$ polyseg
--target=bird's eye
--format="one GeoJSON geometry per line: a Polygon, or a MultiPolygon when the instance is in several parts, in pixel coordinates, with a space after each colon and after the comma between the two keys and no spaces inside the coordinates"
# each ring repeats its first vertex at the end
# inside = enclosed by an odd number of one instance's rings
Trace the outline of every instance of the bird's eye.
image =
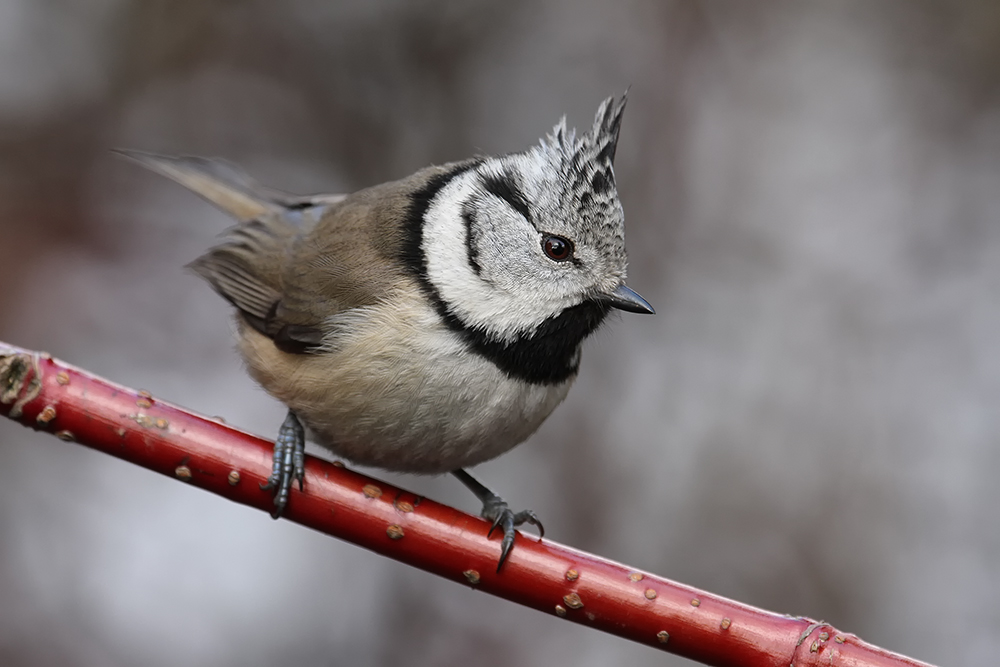
{"type": "Polygon", "coordinates": [[[573,244],[569,239],[556,235],[545,235],[542,240],[542,245],[544,253],[552,260],[560,262],[568,260],[572,257],[573,251],[573,244]]]}

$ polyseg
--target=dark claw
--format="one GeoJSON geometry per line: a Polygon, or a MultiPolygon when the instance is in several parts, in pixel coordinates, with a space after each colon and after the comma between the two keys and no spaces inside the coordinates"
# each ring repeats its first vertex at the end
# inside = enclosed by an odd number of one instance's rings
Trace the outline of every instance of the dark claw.
{"type": "Polygon", "coordinates": [[[297,480],[301,492],[304,484],[304,456],[305,446],[304,429],[294,413],[290,410],[280,429],[274,445],[272,471],[266,483],[259,486],[263,490],[276,489],[274,496],[274,509],[271,514],[274,519],[279,518],[287,505],[293,480],[297,480]]]}
{"type": "Polygon", "coordinates": [[[529,523],[539,528],[540,536],[544,536],[544,529],[534,512],[527,510],[514,513],[502,499],[495,495],[484,502],[482,516],[488,520],[492,518],[493,523],[487,537],[489,538],[497,528],[502,528],[503,536],[501,543],[501,553],[497,567],[497,574],[507,559],[514,545],[516,533],[515,527],[529,523]]]}
{"type": "Polygon", "coordinates": [[[481,516],[488,520],[492,520],[492,525],[487,535],[489,539],[497,528],[502,528],[503,534],[501,545],[501,554],[497,568],[498,574],[513,547],[516,533],[515,528],[525,523],[530,523],[539,529],[540,537],[544,537],[544,528],[534,512],[526,510],[515,513],[511,511],[505,501],[486,487],[464,470],[460,469],[451,472],[478,497],[483,504],[481,516]]]}
{"type": "MultiPolygon", "coordinates": [[[[498,513],[492,524],[487,536],[488,539],[492,537],[492,535],[496,529],[500,525],[504,518],[504,513],[498,513]]],[[[506,526],[505,528],[505,535],[506,533],[506,526]]],[[[488,517],[483,516],[487,519],[488,517]]]]}
{"type": "Polygon", "coordinates": [[[527,523],[535,526],[538,530],[540,538],[544,538],[545,528],[534,512],[530,510],[523,510],[515,515],[514,520],[515,525],[520,525],[527,523]]]}

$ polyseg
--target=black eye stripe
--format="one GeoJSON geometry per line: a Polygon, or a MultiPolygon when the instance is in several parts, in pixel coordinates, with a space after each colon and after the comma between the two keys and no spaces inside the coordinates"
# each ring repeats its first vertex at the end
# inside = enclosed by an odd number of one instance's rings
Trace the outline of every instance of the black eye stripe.
{"type": "Polygon", "coordinates": [[[493,175],[487,175],[483,177],[484,188],[487,192],[505,201],[528,221],[532,222],[526,198],[513,180],[507,175],[503,175],[498,177],[493,175]]]}
{"type": "Polygon", "coordinates": [[[476,275],[481,275],[482,271],[479,261],[479,254],[474,239],[475,213],[473,207],[467,203],[463,208],[461,215],[465,226],[466,234],[465,238],[468,263],[476,275]]]}

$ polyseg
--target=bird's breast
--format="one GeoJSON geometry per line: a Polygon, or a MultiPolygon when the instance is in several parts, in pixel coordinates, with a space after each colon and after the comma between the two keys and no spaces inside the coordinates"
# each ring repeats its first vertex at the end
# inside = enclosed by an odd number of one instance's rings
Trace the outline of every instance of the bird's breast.
{"type": "Polygon", "coordinates": [[[288,354],[275,348],[273,342],[249,327],[242,327],[240,348],[252,375],[265,389],[295,412],[311,431],[317,443],[356,463],[405,472],[439,473],[474,465],[503,453],[526,439],[564,398],[575,376],[553,384],[530,383],[510,376],[485,357],[471,350],[466,340],[443,323],[432,307],[416,293],[385,300],[382,304],[349,310],[330,318],[324,351],[313,354],[288,354]]]}

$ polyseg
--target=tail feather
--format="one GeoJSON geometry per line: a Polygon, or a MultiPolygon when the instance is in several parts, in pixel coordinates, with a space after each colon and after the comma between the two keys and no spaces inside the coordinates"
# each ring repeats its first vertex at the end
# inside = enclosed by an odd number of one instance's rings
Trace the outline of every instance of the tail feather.
{"type": "Polygon", "coordinates": [[[342,201],[346,195],[290,196],[261,187],[235,166],[223,161],[189,156],[174,157],[129,150],[114,151],[183,185],[241,221],[224,233],[220,242],[187,266],[201,276],[223,297],[239,310],[248,325],[274,340],[279,349],[292,353],[307,352],[323,342],[323,330],[310,312],[297,313],[283,303],[283,276],[288,249],[303,230],[303,223],[312,224],[323,213],[322,208],[342,201]],[[319,207],[305,216],[299,211],[319,207]]]}
{"type": "Polygon", "coordinates": [[[243,222],[264,217],[270,214],[280,214],[287,205],[276,197],[265,194],[262,188],[237,167],[224,161],[190,156],[173,157],[139,151],[118,149],[113,152],[133,160],[146,167],[183,185],[243,222]]]}

